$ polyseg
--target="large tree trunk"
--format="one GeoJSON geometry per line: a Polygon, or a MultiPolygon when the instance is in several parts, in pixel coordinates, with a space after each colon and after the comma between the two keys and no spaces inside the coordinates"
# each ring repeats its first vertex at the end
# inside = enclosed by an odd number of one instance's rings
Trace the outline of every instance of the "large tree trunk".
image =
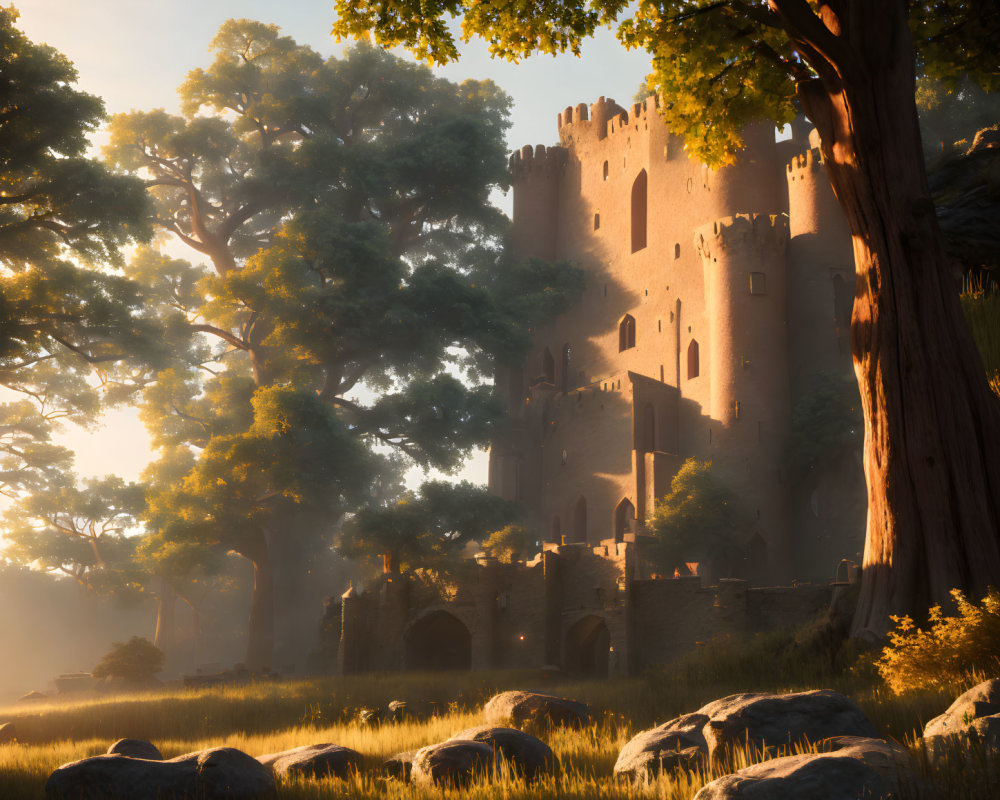
{"type": "Polygon", "coordinates": [[[173,655],[175,647],[175,613],[177,596],[166,580],[159,578],[158,580],[160,585],[157,594],[157,610],[156,625],[154,637],[154,645],[162,651],[169,657],[173,655]]]}
{"type": "Polygon", "coordinates": [[[977,595],[1000,581],[1000,406],[988,387],[981,362],[963,317],[927,186],[914,99],[914,60],[904,0],[843,0],[835,5],[839,16],[825,8],[823,32],[802,24],[796,43],[821,78],[798,85],[804,109],[817,127],[829,176],[853,234],[857,276],[851,340],[865,420],[864,458],[869,506],[861,594],[852,632],[883,634],[892,626],[890,615],[924,616],[930,603],[948,603],[952,587],[977,595]]]}
{"type": "Polygon", "coordinates": [[[248,542],[238,552],[252,562],[254,578],[248,624],[248,632],[246,664],[249,669],[256,670],[272,667],[274,662],[275,614],[274,587],[270,553],[264,533],[258,531],[251,535],[248,542]]]}

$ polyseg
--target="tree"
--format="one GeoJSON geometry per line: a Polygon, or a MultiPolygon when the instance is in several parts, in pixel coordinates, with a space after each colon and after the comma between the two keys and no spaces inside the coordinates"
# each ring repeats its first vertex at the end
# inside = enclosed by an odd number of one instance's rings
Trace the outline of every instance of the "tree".
{"type": "Polygon", "coordinates": [[[340,549],[348,557],[370,558],[376,554],[381,555],[383,572],[396,573],[422,568],[448,574],[457,565],[467,544],[473,541],[485,541],[490,534],[518,517],[521,511],[516,504],[491,494],[485,488],[466,482],[449,484],[438,480],[423,483],[418,494],[408,493],[392,505],[362,508],[344,523],[340,539],[340,549]]]}
{"type": "Polygon", "coordinates": [[[115,642],[110,650],[95,667],[91,673],[97,678],[117,678],[132,684],[141,685],[149,684],[162,669],[165,661],[165,654],[143,637],[134,636],[126,643],[115,642]]]}
{"type": "Polygon", "coordinates": [[[224,23],[213,43],[216,58],[208,70],[194,70],[181,88],[184,116],[155,111],[116,115],[106,153],[111,163],[144,177],[155,206],[156,224],[209,261],[203,267],[143,250],[128,268],[153,299],[164,329],[186,352],[145,391],[143,416],[164,456],[164,470],[193,452],[187,470],[167,481],[151,505],[149,522],[160,542],[200,542],[239,553],[253,563],[254,583],[247,662],[252,668],[272,664],[274,631],[289,632],[303,618],[296,599],[317,552],[328,544],[340,518],[381,492],[379,475],[390,463],[377,446],[410,462],[449,470],[461,462],[469,447],[489,441],[501,411],[485,379],[498,360],[516,361],[529,345],[532,320],[565,306],[580,282],[579,272],[564,266],[509,265],[503,258],[504,217],[488,203],[491,188],[504,188],[508,99],[490,82],[451,83],[369,46],[326,60],[265,24],[242,20],[224,23]]]}
{"type": "Polygon", "coordinates": [[[62,482],[35,490],[10,507],[4,515],[4,537],[8,544],[5,552],[18,563],[36,566],[46,571],[71,578],[87,591],[96,594],[135,595],[141,592],[144,576],[133,560],[136,541],[126,533],[136,525],[144,506],[144,487],[113,476],[88,480],[78,487],[67,475],[62,482]]]}
{"type": "Polygon", "coordinates": [[[12,8],[0,8],[0,219],[0,383],[8,399],[0,405],[0,493],[11,498],[56,485],[71,463],[71,453],[51,441],[52,430],[64,421],[93,425],[101,401],[121,401],[146,375],[149,363],[162,354],[154,324],[144,314],[146,302],[137,285],[120,275],[122,246],[145,238],[152,231],[146,219],[147,205],[141,182],[115,173],[85,155],[88,135],[105,119],[101,99],[75,89],[76,71],[65,57],[50,47],[31,42],[16,28],[17,12],[12,8]]]}
{"type": "Polygon", "coordinates": [[[751,521],[736,495],[712,472],[711,463],[688,458],[672,480],[670,493],[658,501],[647,527],[656,539],[650,550],[652,561],[669,575],[689,562],[698,562],[707,567],[707,574],[723,576],[731,574],[737,563],[746,553],[751,521]]]}
{"type": "Polygon", "coordinates": [[[496,558],[499,562],[509,564],[532,555],[538,552],[538,536],[520,524],[509,524],[489,534],[483,544],[484,551],[492,557],[496,558]]]}
{"type": "Polygon", "coordinates": [[[853,235],[857,277],[851,339],[865,422],[865,462],[869,511],[861,595],[852,630],[884,634],[893,614],[923,615],[933,602],[947,603],[954,586],[978,595],[1000,579],[1000,409],[984,380],[982,366],[962,314],[928,190],[914,98],[916,62],[928,76],[950,81],[967,74],[988,92],[1000,88],[1000,71],[993,53],[1000,30],[1000,13],[995,4],[973,0],[926,2],[847,0],[726,0],[696,4],[687,0],[645,0],[635,7],[619,0],[536,4],[528,15],[520,3],[447,2],[430,7],[415,0],[388,5],[362,0],[337,0],[337,35],[373,35],[383,45],[404,45],[430,60],[447,61],[458,54],[446,16],[461,16],[463,37],[483,36],[494,54],[512,59],[536,51],[576,51],[597,26],[618,24],[619,36],[627,46],[644,47],[653,57],[652,81],[664,96],[663,115],[673,131],[684,136],[689,153],[713,165],[724,163],[741,144],[740,132],[747,122],[764,117],[781,124],[791,121],[799,105],[817,128],[827,172],[853,235]]]}

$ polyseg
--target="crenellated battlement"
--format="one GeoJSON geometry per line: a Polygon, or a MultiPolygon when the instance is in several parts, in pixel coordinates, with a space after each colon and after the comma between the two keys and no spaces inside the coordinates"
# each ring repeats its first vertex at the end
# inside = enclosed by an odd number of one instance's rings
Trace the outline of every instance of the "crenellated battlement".
{"type": "Polygon", "coordinates": [[[509,159],[509,169],[514,181],[531,171],[559,170],[565,166],[567,159],[567,150],[561,146],[526,145],[519,150],[513,152],[509,159]]]}
{"type": "Polygon", "coordinates": [[[803,153],[795,156],[786,166],[787,177],[789,181],[804,178],[807,173],[814,173],[821,172],[824,164],[821,152],[818,148],[812,148],[803,153]]]}
{"type": "Polygon", "coordinates": [[[597,101],[589,106],[582,103],[575,106],[569,106],[558,115],[558,128],[561,141],[566,142],[588,138],[602,140],[621,132],[628,130],[630,126],[647,119],[650,114],[654,114],[659,104],[658,96],[651,96],[642,102],[633,104],[630,109],[623,108],[611,98],[600,97],[597,101]]]}
{"type": "Polygon", "coordinates": [[[739,214],[719,219],[696,230],[694,240],[697,252],[705,262],[716,261],[720,253],[739,249],[756,250],[770,249],[783,253],[789,237],[788,217],[781,215],[751,214],[739,214]]]}

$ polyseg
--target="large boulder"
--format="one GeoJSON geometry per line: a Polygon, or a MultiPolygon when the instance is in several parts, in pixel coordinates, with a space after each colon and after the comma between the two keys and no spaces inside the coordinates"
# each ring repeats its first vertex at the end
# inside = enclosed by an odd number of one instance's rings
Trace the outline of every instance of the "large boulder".
{"type": "Polygon", "coordinates": [[[465,740],[450,740],[443,743],[428,746],[417,751],[412,761],[411,780],[419,784],[439,784],[457,786],[463,786],[479,775],[492,774],[496,765],[496,758],[494,748],[484,743],[465,740]]]}
{"type": "Polygon", "coordinates": [[[18,702],[36,702],[48,699],[47,695],[44,694],[35,690],[32,690],[18,698],[18,702]]]}
{"type": "Polygon", "coordinates": [[[735,747],[751,747],[758,757],[767,749],[804,741],[816,742],[835,736],[876,737],[876,731],[861,709],[845,696],[828,690],[785,694],[737,694],[713,701],[700,709],[638,734],[623,747],[614,768],[614,774],[631,779],[652,777],[664,770],[680,766],[691,768],[704,759],[719,760],[735,747]]]}
{"type": "Polygon", "coordinates": [[[158,761],[163,760],[163,756],[156,746],[146,740],[125,738],[117,741],[110,746],[106,752],[108,754],[118,754],[133,758],[158,761]]]}
{"type": "Polygon", "coordinates": [[[510,724],[517,728],[527,724],[546,726],[551,725],[570,725],[577,726],[585,724],[590,721],[590,710],[586,704],[567,699],[544,694],[526,691],[508,691],[496,695],[488,701],[484,708],[484,720],[486,725],[498,727],[510,724]]]}
{"type": "Polygon", "coordinates": [[[630,779],[651,778],[662,772],[681,766],[690,768],[707,755],[708,749],[702,730],[709,720],[708,716],[696,712],[673,719],[655,728],[643,731],[632,738],[620,752],[613,771],[616,776],[630,779]]]}
{"type": "Polygon", "coordinates": [[[12,743],[17,740],[17,730],[14,722],[0,723],[0,744],[12,743]]]}
{"type": "Polygon", "coordinates": [[[846,736],[874,738],[878,735],[862,710],[846,696],[829,690],[815,690],[788,694],[737,694],[710,703],[697,711],[710,719],[702,730],[706,741],[709,759],[714,762],[735,747],[750,747],[760,754],[768,748],[802,742],[817,742],[831,737],[846,736]]]}
{"type": "Polygon", "coordinates": [[[363,760],[359,753],[349,748],[329,743],[302,746],[277,753],[258,756],[257,761],[270,768],[276,776],[283,777],[301,776],[315,778],[331,776],[344,779],[351,773],[360,770],[363,760]]]}
{"type": "Polygon", "coordinates": [[[53,772],[46,783],[46,797],[50,800],[156,800],[167,797],[177,800],[268,800],[274,796],[275,784],[271,771],[249,755],[232,748],[214,748],[163,761],[132,758],[121,754],[102,755],[62,765],[53,772]]]}
{"type": "Polygon", "coordinates": [[[944,713],[928,722],[922,734],[928,751],[933,757],[937,757],[947,750],[965,746],[970,737],[976,738],[992,749],[1000,749],[1000,679],[991,679],[979,684],[958,697],[944,713]]]}
{"type": "Polygon", "coordinates": [[[451,737],[448,741],[462,740],[480,742],[488,745],[498,752],[514,771],[525,776],[528,781],[533,780],[538,774],[554,771],[556,760],[553,752],[547,744],[534,736],[512,728],[483,726],[464,730],[451,737]]]}
{"type": "Polygon", "coordinates": [[[845,800],[849,799],[882,800],[898,796],[901,788],[910,788],[917,784],[909,754],[901,746],[883,740],[859,737],[834,737],[819,744],[820,752],[783,757],[755,764],[707,784],[696,794],[694,800],[774,800],[778,798],[793,798],[797,800],[845,800]]]}

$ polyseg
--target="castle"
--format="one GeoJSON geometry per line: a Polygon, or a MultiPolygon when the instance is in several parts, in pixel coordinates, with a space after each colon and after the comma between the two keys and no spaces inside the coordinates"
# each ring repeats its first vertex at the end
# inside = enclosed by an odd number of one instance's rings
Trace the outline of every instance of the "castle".
{"type": "Polygon", "coordinates": [[[752,126],[745,131],[746,148],[733,165],[714,171],[686,157],[682,139],[669,133],[651,97],[627,111],[608,99],[568,108],[558,116],[559,146],[524,147],[509,160],[514,192],[513,246],[518,259],[572,260],[587,274],[582,297],[568,312],[534,332],[534,347],[523,367],[498,374],[497,389],[506,398],[510,426],[490,451],[490,488],[495,494],[522,502],[545,543],[529,563],[500,564],[483,556],[450,588],[389,572],[362,594],[351,588],[340,601],[338,662],[341,672],[410,668],[497,668],[553,666],[584,674],[627,674],[674,658],[715,637],[799,624],[829,602],[831,576],[841,558],[861,560],[866,498],[861,467],[852,452],[805,475],[789,475],[788,454],[792,411],[819,375],[851,373],[849,330],[854,281],[851,239],[806,126],[794,125],[792,139],[776,141],[772,125],[752,126]],[[714,471],[737,493],[754,520],[750,546],[738,579],[652,576],[642,556],[643,526],[686,458],[711,459],[714,471]],[[798,579],[827,584],[788,586],[798,579]]]}

